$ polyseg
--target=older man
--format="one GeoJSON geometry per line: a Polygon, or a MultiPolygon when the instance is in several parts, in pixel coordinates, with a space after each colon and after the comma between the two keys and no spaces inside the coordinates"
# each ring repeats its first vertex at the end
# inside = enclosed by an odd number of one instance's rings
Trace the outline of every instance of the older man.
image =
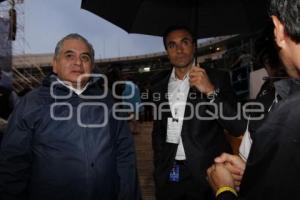
{"type": "Polygon", "coordinates": [[[282,60],[291,79],[286,80],[285,90],[288,95],[287,99],[278,103],[277,107],[269,115],[265,123],[259,128],[255,134],[253,143],[246,166],[237,156],[225,154],[215,159],[216,164],[211,167],[207,170],[210,183],[216,194],[218,199],[222,200],[243,199],[255,200],[259,199],[263,200],[270,199],[274,200],[291,199],[298,199],[300,174],[299,172],[300,162],[299,156],[300,150],[300,133],[299,135],[300,125],[299,121],[300,115],[300,35],[300,0],[271,0],[270,7],[270,14],[275,27],[274,30],[275,40],[279,48],[279,53],[282,60]],[[243,174],[238,198],[234,188],[234,180],[243,174]],[[225,161],[227,167],[223,166],[225,161]]]}
{"type": "Polygon", "coordinates": [[[0,151],[0,195],[2,200],[8,199],[65,200],[69,199],[88,200],[139,199],[138,192],[133,141],[126,122],[117,120],[113,117],[112,104],[112,98],[107,95],[96,79],[90,76],[93,69],[94,59],[94,50],[85,38],[77,34],[70,34],[65,37],[57,44],[53,61],[53,73],[43,81],[41,86],[24,97],[14,111],[9,121],[8,127],[3,139],[0,151]]]}

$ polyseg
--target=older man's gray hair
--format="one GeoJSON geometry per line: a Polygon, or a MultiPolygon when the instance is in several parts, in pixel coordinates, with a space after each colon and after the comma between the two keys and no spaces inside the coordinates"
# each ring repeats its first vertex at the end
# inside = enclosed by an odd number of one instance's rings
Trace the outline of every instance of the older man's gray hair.
{"type": "Polygon", "coordinates": [[[75,33],[72,33],[62,38],[57,44],[55,48],[55,51],[54,58],[57,58],[60,52],[64,42],[65,41],[69,39],[81,40],[82,41],[86,44],[89,50],[89,51],[91,58],[92,64],[94,64],[94,51],[93,47],[88,41],[88,40],[79,34],[75,33]]]}

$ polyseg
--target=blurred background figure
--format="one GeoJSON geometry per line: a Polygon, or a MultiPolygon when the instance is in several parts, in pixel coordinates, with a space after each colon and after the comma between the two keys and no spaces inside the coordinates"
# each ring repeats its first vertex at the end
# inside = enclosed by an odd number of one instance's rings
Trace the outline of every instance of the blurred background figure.
{"type": "Polygon", "coordinates": [[[10,81],[11,83],[10,77],[6,76],[5,75],[5,71],[4,73],[0,67],[0,143],[4,132],[4,130],[5,130],[8,118],[12,111],[17,101],[17,96],[10,86],[11,86],[10,81]]]}
{"type": "Polygon", "coordinates": [[[141,95],[139,87],[134,78],[130,76],[124,76],[123,79],[125,83],[124,89],[122,95],[125,109],[126,107],[130,107],[130,112],[128,112],[128,113],[130,120],[129,122],[130,128],[133,134],[137,134],[140,132],[139,127],[138,121],[140,118],[144,109],[142,105],[141,104],[141,95]]]}
{"type": "Polygon", "coordinates": [[[111,91],[114,99],[116,103],[123,102],[121,107],[120,108],[126,110],[124,109],[128,109],[128,113],[127,114],[129,119],[129,123],[131,131],[133,134],[137,134],[139,131],[139,126],[138,121],[141,117],[144,110],[143,106],[141,104],[141,94],[140,89],[138,85],[133,77],[127,74],[122,74],[121,67],[121,66],[115,64],[111,66],[110,67],[106,74],[108,81],[108,87],[111,91]]]}
{"type": "Polygon", "coordinates": [[[124,88],[125,85],[119,82],[122,81],[122,77],[120,68],[121,66],[114,64],[115,65],[111,65],[108,69],[106,76],[108,80],[108,87],[109,89],[112,93],[113,97],[116,102],[121,102],[122,100],[122,98],[121,98],[124,88]]]}
{"type": "Polygon", "coordinates": [[[12,111],[17,99],[16,95],[12,90],[9,83],[9,77],[5,77],[4,72],[3,72],[0,67],[0,117],[3,119],[7,120],[9,116],[12,111]]]}

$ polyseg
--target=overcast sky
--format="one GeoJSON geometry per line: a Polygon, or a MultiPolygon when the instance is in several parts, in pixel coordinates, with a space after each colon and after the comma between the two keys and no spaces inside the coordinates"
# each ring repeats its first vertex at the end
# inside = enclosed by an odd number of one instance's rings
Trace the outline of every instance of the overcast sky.
{"type": "MultiPolygon", "coordinates": [[[[16,10],[20,13],[24,10],[25,23],[24,32],[16,36],[19,38],[25,38],[26,44],[22,46],[22,40],[18,40],[16,50],[18,52],[24,51],[28,54],[35,53],[52,53],[58,40],[67,34],[76,32],[86,37],[93,45],[95,49],[95,54],[97,58],[109,58],[114,57],[138,55],[163,51],[162,39],[158,37],[135,34],[129,34],[116,26],[97,16],[85,10],[80,9],[81,0],[24,0],[24,9],[18,8],[16,10]]],[[[19,22],[22,22],[22,17],[19,17],[19,22]]]]}

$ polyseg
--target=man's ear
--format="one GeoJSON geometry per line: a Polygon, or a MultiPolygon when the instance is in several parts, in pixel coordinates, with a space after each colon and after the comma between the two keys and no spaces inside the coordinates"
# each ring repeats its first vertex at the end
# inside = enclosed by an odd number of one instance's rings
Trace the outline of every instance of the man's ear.
{"type": "Polygon", "coordinates": [[[52,61],[52,71],[57,74],[57,62],[55,58],[53,58],[52,61]]]}
{"type": "Polygon", "coordinates": [[[274,32],[275,40],[278,46],[278,47],[283,48],[285,46],[286,42],[286,36],[284,26],[277,17],[277,16],[272,15],[271,17],[274,24],[274,32]]]}

